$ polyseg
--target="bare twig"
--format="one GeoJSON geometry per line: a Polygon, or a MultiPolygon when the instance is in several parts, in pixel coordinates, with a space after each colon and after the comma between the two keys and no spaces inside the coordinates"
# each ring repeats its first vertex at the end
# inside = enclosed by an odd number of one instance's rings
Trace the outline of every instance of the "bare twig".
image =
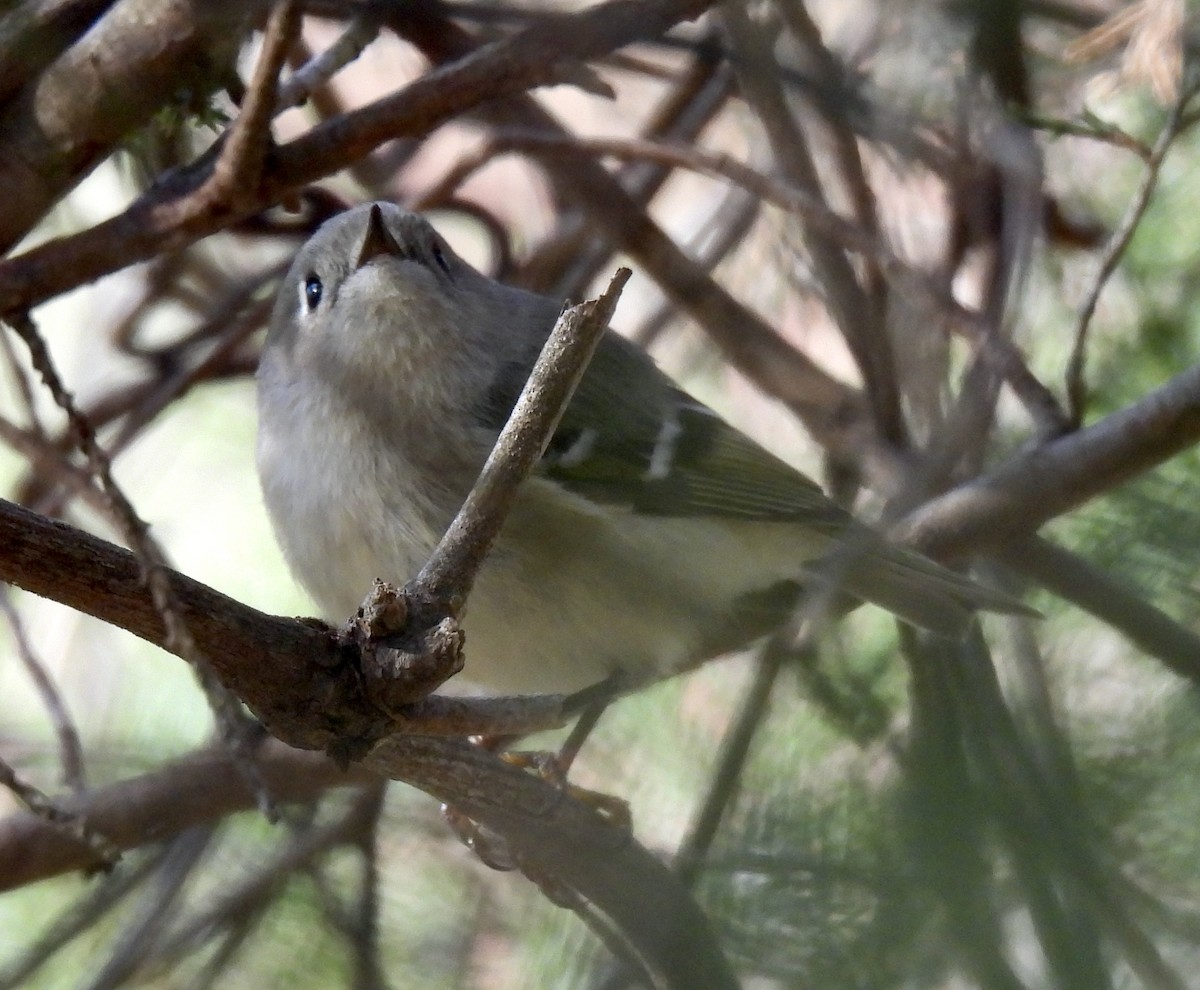
{"type": "Polygon", "coordinates": [[[0,415],[0,437],[7,445],[27,459],[45,487],[56,483],[83,500],[103,516],[107,515],[109,508],[106,497],[96,486],[94,477],[85,470],[72,463],[60,447],[52,440],[21,429],[0,415]]]}
{"type": "Polygon", "coordinates": [[[21,311],[74,286],[206,236],[276,202],[282,195],[335,171],[371,152],[378,144],[397,138],[430,132],[435,126],[484,102],[556,80],[555,64],[594,57],[639,38],[660,36],[674,24],[702,13],[711,0],[609,0],[576,13],[559,17],[488,46],[477,58],[465,59],[425,75],[400,91],[353,112],[323,123],[276,150],[254,194],[232,208],[195,195],[211,173],[213,162],[211,155],[153,189],[118,216],[71,237],[54,240],[0,263],[0,314],[21,311]],[[544,56],[549,42],[558,56],[552,61],[544,56]]]}
{"type": "MultiPolygon", "coordinates": [[[[115,850],[128,850],[255,806],[257,796],[236,773],[233,759],[222,746],[197,751],[151,772],[60,801],[60,811],[70,819],[86,822],[98,834],[104,835],[115,850]]],[[[104,864],[97,851],[73,832],[49,823],[41,816],[26,812],[0,819],[0,890],[12,890],[47,877],[104,864]]],[[[357,766],[344,770],[321,753],[297,750],[270,739],[259,750],[259,766],[269,789],[279,803],[313,800],[326,791],[379,779],[377,775],[357,766]]]]}
{"type": "Polygon", "coordinates": [[[230,919],[264,910],[277,892],[278,885],[291,874],[328,854],[338,846],[353,842],[366,824],[376,821],[382,795],[387,782],[379,777],[361,787],[344,812],[328,823],[299,834],[267,862],[244,878],[228,884],[211,905],[196,913],[164,938],[154,955],[154,962],[169,965],[203,945],[213,930],[229,924],[230,919]]]}
{"type": "MultiPolygon", "coordinates": [[[[6,959],[4,967],[0,971],[0,990],[16,990],[30,985],[29,976],[53,959],[58,951],[82,934],[92,929],[103,920],[112,917],[111,912],[160,868],[168,850],[163,846],[133,860],[124,862],[120,870],[113,870],[92,884],[87,892],[76,899],[33,938],[24,945],[19,953],[6,959]]],[[[6,822],[0,822],[0,860],[5,859],[6,822]]],[[[35,850],[40,851],[40,837],[34,832],[35,850]]],[[[85,860],[79,866],[94,865],[85,860]]]]}
{"type": "Polygon", "coordinates": [[[1149,163],[1153,154],[1152,148],[1115,125],[1108,123],[1085,110],[1080,119],[1065,119],[1053,118],[1026,111],[1020,117],[1026,125],[1033,129],[1047,132],[1052,135],[1066,135],[1096,140],[1133,153],[1145,163],[1149,163]]]}
{"type": "MultiPolygon", "coordinates": [[[[183,610],[168,577],[165,555],[113,477],[109,455],[99,444],[89,422],[79,411],[72,395],[65,387],[35,326],[27,314],[9,318],[12,325],[28,347],[32,361],[58,406],[66,413],[74,438],[108,503],[109,515],[138,558],[144,579],[166,631],[166,646],[192,666],[213,710],[226,741],[239,756],[239,765],[249,780],[257,780],[252,755],[253,723],[245,718],[235,697],[225,688],[196,644],[183,616],[183,610]]],[[[269,817],[272,813],[265,792],[260,789],[263,796],[262,809],[269,817]]]]}
{"type": "Polygon", "coordinates": [[[1087,394],[1086,361],[1089,332],[1101,292],[1123,256],[1147,208],[1158,181],[1163,163],[1179,132],[1183,113],[1195,90],[1184,87],[1180,92],[1152,149],[1139,185],[1118,227],[1111,236],[1100,258],[1099,264],[1077,313],[1072,335],[1074,343],[1065,374],[1065,385],[1068,399],[1069,423],[1074,427],[1081,425],[1086,411],[1087,394]]]}
{"type": "Polygon", "coordinates": [[[85,852],[87,863],[92,866],[109,867],[120,858],[119,844],[85,816],[73,811],[68,802],[55,801],[36,787],[23,779],[6,761],[0,760],[0,786],[6,787],[24,805],[39,824],[47,827],[55,836],[85,852]]]}
{"type": "Polygon", "coordinates": [[[378,17],[367,12],[353,17],[343,32],[332,44],[295,71],[279,88],[275,109],[277,113],[305,102],[313,91],[326,83],[340,70],[358,58],[366,47],[377,37],[379,28],[378,17]]]}
{"type": "MultiPolygon", "coordinates": [[[[744,242],[745,237],[761,214],[761,203],[757,198],[738,190],[732,190],[714,212],[712,222],[704,224],[704,230],[686,246],[705,270],[713,271],[744,242]]],[[[629,336],[643,348],[649,349],[669,323],[677,317],[676,306],[664,298],[655,309],[649,313],[629,336]]]]}
{"type": "Polygon", "coordinates": [[[189,830],[174,837],[162,862],[132,906],[129,918],[115,936],[108,939],[105,954],[98,960],[85,985],[86,990],[112,990],[130,981],[163,936],[168,922],[175,914],[183,891],[204,857],[215,835],[215,825],[211,824],[189,830]]]}
{"type": "Polygon", "coordinates": [[[541,457],[608,323],[630,271],[620,268],[601,298],[566,310],[554,326],[506,424],[465,501],[419,574],[400,592],[380,581],[341,634],[359,646],[367,695],[383,712],[398,714],[427,696],[463,666],[462,635],[456,620],[468,598],[478,572],[496,540],[523,481],[541,457]]]}
{"type": "Polygon", "coordinates": [[[208,179],[197,194],[216,203],[258,203],[258,190],[268,149],[271,144],[270,122],[276,111],[279,75],[299,27],[299,16],[295,0],[278,0],[272,8],[265,30],[262,48],[240,114],[233,125],[208,179]]]}
{"type": "Polygon", "coordinates": [[[1091,564],[1081,557],[1041,537],[1016,541],[998,548],[998,554],[1007,566],[1051,593],[1077,606],[1118,631],[1149,655],[1158,659],[1178,675],[1200,685],[1200,636],[1118,581],[1106,570],[1091,564]]]}
{"type": "MultiPolygon", "coordinates": [[[[783,21],[803,48],[817,81],[816,107],[832,135],[832,151],[836,158],[835,174],[844,187],[857,225],[871,238],[881,242],[882,236],[875,194],[871,187],[856,137],[850,126],[848,113],[827,112],[830,106],[843,107],[855,98],[848,74],[838,59],[825,44],[818,26],[810,14],[804,0],[790,0],[776,5],[783,21]]],[[[875,258],[867,254],[862,279],[864,297],[870,307],[870,324],[880,332],[890,348],[890,342],[884,330],[887,310],[887,284],[875,258]]],[[[898,379],[891,387],[899,389],[898,379]]]]}
{"type": "Polygon", "coordinates": [[[3,353],[8,372],[19,397],[28,422],[27,429],[38,439],[44,441],[46,437],[46,430],[39,415],[32,387],[25,369],[19,362],[9,334],[0,333],[0,349],[3,353]]]}
{"type": "Polygon", "coordinates": [[[887,245],[802,190],[763,173],[727,155],[707,152],[701,149],[633,139],[609,138],[579,138],[549,133],[505,130],[498,132],[493,141],[501,148],[572,147],[604,155],[644,158],[729,181],[778,206],[803,215],[809,225],[849,250],[866,256],[897,281],[900,291],[918,292],[950,316],[952,328],[977,346],[990,367],[1003,376],[1038,424],[1052,424],[1047,434],[1059,433],[1067,418],[1053,393],[1032,374],[1018,348],[1006,337],[989,332],[982,316],[962,304],[940,284],[893,253],[887,245]]]}
{"type": "Polygon", "coordinates": [[[83,752],[78,731],[61,694],[28,640],[20,614],[13,604],[8,587],[0,587],[0,609],[9,625],[16,645],[16,651],[48,713],[58,741],[63,783],[73,792],[78,793],[86,787],[86,779],[83,752]]]}
{"type": "Polygon", "coordinates": [[[520,484],[541,457],[610,320],[621,291],[631,274],[628,269],[619,269],[599,299],[567,309],[554,328],[530,376],[474,487],[436,550],[414,581],[416,588],[457,612],[467,597],[479,567],[497,537],[520,484]]]}
{"type": "Polygon", "coordinates": [[[726,811],[736,794],[743,775],[753,741],[768,714],[771,695],[779,673],[803,643],[797,643],[794,629],[789,627],[771,638],[758,653],[752,682],[743,699],[736,718],[723,738],[719,757],[704,799],[674,857],[673,868],[684,884],[693,887],[705,866],[707,856],[726,811]]]}
{"type": "MultiPolygon", "coordinates": [[[[883,323],[883,308],[868,299],[854,269],[838,245],[829,241],[820,229],[806,230],[806,246],[828,309],[855,360],[866,386],[864,393],[880,436],[902,448],[907,442],[892,348],[883,323]]],[[[754,109],[768,137],[778,167],[791,184],[819,202],[826,199],[808,141],[790,109],[780,82],[773,46],[739,1],[721,5],[719,19],[737,55],[735,66],[743,96],[754,109]]]]}
{"type": "MultiPolygon", "coordinates": [[[[522,284],[537,291],[574,299],[585,291],[605,265],[611,263],[618,246],[609,238],[597,238],[586,211],[576,206],[562,217],[553,236],[544,240],[522,269],[522,284]]],[[[644,138],[685,143],[694,141],[727,104],[734,91],[733,73],[727,62],[717,60],[714,52],[703,46],[692,65],[653,113],[643,129],[644,138]]],[[[664,163],[646,162],[624,162],[613,177],[635,201],[647,208],[673,173],[673,169],[664,163]]]]}

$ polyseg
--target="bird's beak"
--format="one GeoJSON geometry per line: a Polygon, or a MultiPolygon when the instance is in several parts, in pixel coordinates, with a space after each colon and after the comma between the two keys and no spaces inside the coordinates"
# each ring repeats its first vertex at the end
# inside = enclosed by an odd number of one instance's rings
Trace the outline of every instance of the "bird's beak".
{"type": "Polygon", "coordinates": [[[391,255],[397,257],[405,257],[406,253],[396,241],[384,222],[381,209],[378,204],[373,204],[370,209],[365,232],[355,265],[356,270],[374,258],[383,255],[391,255]]]}

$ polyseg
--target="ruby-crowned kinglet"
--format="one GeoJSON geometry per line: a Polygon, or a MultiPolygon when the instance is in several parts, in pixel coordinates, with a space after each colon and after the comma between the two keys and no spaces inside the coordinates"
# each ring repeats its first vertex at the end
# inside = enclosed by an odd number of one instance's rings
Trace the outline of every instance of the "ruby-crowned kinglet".
{"type": "MultiPolygon", "coordinates": [[[[601,343],[535,474],[524,482],[491,555],[484,562],[462,618],[466,639],[466,679],[507,692],[564,692],[583,688],[618,672],[634,683],[668,675],[760,637],[787,614],[839,546],[849,546],[836,573],[840,592],[878,604],[912,623],[951,636],[963,632],[975,608],[1022,610],[1020,605],[914,553],[888,545],[827,499],[813,482],[756,444],[672,383],[641,350],[610,330],[601,343]]],[[[561,310],[560,301],[499,284],[462,261],[426,221],[389,203],[358,206],[328,221],[299,252],[279,291],[258,376],[259,429],[257,459],[267,506],[290,566],[330,619],[351,616],[378,577],[401,584],[423,566],[469,492],[561,310]]]]}

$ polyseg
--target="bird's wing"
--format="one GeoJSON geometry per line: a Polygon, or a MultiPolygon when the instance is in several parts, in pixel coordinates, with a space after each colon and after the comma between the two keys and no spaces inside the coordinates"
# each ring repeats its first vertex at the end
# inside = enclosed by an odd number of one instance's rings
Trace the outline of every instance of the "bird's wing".
{"type": "MultiPolygon", "coordinates": [[[[595,502],[623,506],[641,514],[671,517],[707,516],[734,520],[792,521],[846,543],[849,555],[828,557],[829,577],[854,595],[875,602],[919,626],[952,635],[960,635],[976,608],[1031,615],[1039,614],[1011,597],[983,586],[912,551],[891,545],[830,501],[814,482],[765,450],[673,384],[646,355],[625,339],[611,333],[602,340],[538,467],[538,473],[595,502]]],[[[487,400],[489,429],[501,429],[527,377],[530,363],[514,363],[497,378],[487,400]]]]}
{"type": "MultiPolygon", "coordinates": [[[[538,473],[595,502],[625,506],[641,514],[678,517],[707,516],[753,520],[798,521],[837,534],[850,523],[850,517],[825,496],[816,484],[722,420],[716,413],[674,385],[639,348],[613,333],[603,338],[539,465],[538,473]]],[[[501,428],[530,370],[522,361],[506,367],[497,378],[486,401],[488,426],[501,428]]]]}

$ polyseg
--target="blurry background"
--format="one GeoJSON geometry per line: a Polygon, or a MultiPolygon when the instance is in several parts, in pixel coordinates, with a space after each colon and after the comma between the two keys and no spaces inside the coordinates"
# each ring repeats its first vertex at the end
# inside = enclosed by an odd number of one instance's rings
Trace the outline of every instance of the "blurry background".
{"type": "MultiPolygon", "coordinates": [[[[561,82],[519,98],[471,100],[449,86],[439,126],[422,129],[405,118],[364,157],[332,142],[314,183],[256,192],[224,221],[168,238],[99,282],[63,255],[49,288],[25,291],[0,261],[0,289],[27,305],[62,377],[112,455],[115,477],[178,569],[259,610],[311,615],[274,543],[254,478],[253,367],[281,263],[338,206],[381,197],[424,210],[464,256],[500,277],[567,298],[587,298],[623,263],[635,270],[615,320],[689,389],[867,518],[887,520],[1052,436],[1125,407],[1196,362],[1200,193],[1194,83],[1195,20],[1184,2],[778,2],[726,7],[587,62],[556,61],[578,4],[308,2],[283,78],[308,71],[308,99],[273,122],[280,146],[422,80],[472,49],[538,29],[561,82]],[[871,401],[850,423],[799,365],[775,359],[766,332],[871,401]],[[1022,388],[980,356],[985,336],[1015,343],[1022,388]],[[678,250],[670,260],[627,211],[652,218],[678,250]],[[619,209],[580,162],[601,165],[627,197],[619,209]],[[316,72],[314,57],[346,48],[357,53],[316,72]],[[682,281],[688,258],[706,281],[682,281]]],[[[1045,527],[1061,569],[1054,594],[1003,568],[983,573],[1027,594],[1045,620],[985,617],[982,637],[956,651],[900,634],[885,614],[861,609],[805,649],[727,658],[617,703],[589,742],[572,779],[630,801],[637,838],[684,870],[738,974],[752,987],[1188,987],[1200,958],[1200,750],[1196,458],[1190,450],[1045,527]],[[1134,646],[1139,601],[1177,649],[1134,646]],[[736,729],[749,752],[716,782],[736,729]],[[1109,604],[1073,605],[1103,583],[1109,604]]],[[[0,897],[0,986],[590,987],[623,985],[588,927],[520,875],[491,872],[456,840],[426,795],[397,784],[281,808],[281,825],[247,811],[127,854],[108,875],[47,878],[0,897]]],[[[205,80],[160,86],[142,117],[111,127],[45,118],[38,87],[102,30],[132,32],[139,4],[32,0],[0,4],[0,179],[23,160],[56,187],[4,230],[9,259],[122,214],[140,195],[161,196],[229,130],[260,54],[267,5],[247,5],[197,46],[213,55],[205,80]]],[[[213,741],[213,715],[185,663],[119,630],[47,600],[10,590],[0,633],[0,755],[22,780],[53,796],[135,778],[213,741]]],[[[0,364],[0,477],[5,497],[119,540],[110,517],[70,479],[82,464],[17,335],[5,332],[0,364]]],[[[0,810],[17,817],[21,802],[0,794],[0,810]]]]}

